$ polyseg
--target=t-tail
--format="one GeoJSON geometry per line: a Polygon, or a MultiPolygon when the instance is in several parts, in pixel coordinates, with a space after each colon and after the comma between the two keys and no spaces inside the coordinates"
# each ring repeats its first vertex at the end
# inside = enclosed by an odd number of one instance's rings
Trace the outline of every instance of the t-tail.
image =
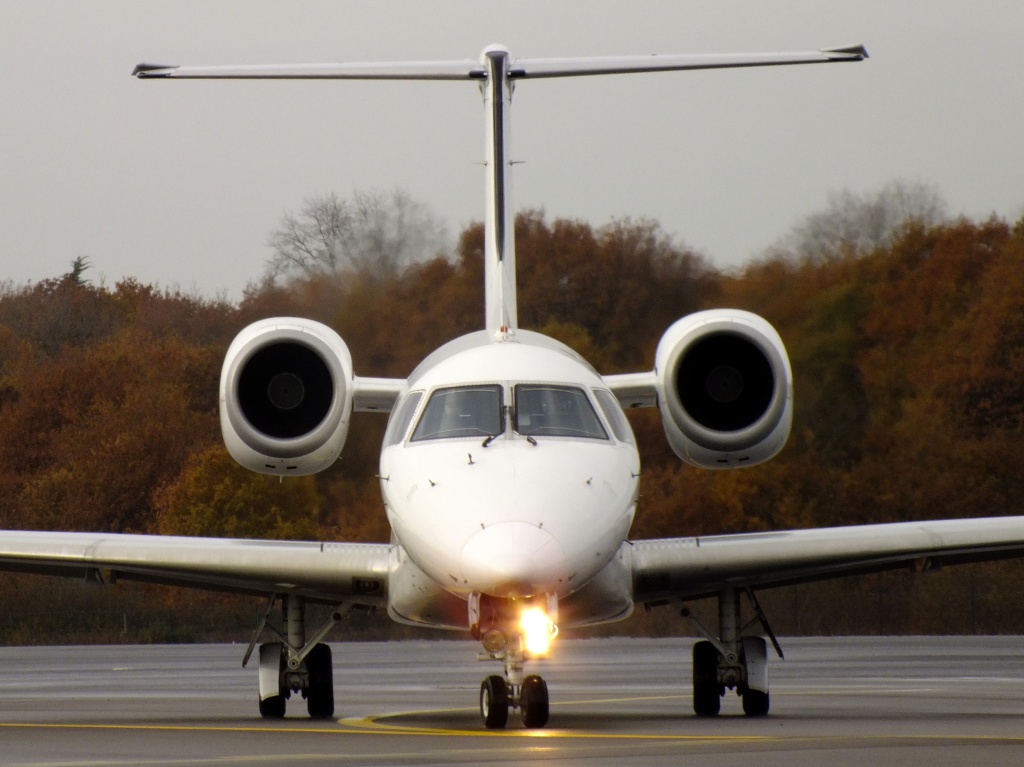
{"type": "Polygon", "coordinates": [[[509,51],[495,44],[485,49],[481,55],[481,63],[486,69],[486,78],[483,87],[487,119],[485,156],[487,172],[485,226],[485,318],[487,331],[496,334],[513,333],[517,327],[517,313],[514,220],[511,203],[510,115],[512,88],[509,51]]]}
{"type": "Polygon", "coordinates": [[[319,64],[189,67],[141,64],[132,73],[139,78],[310,79],[449,80],[478,81],[484,96],[486,116],[485,149],[486,166],[485,227],[485,328],[495,335],[513,334],[518,326],[517,313],[514,226],[511,196],[510,114],[513,88],[517,80],[571,76],[728,68],[860,61],[868,56],[863,46],[857,45],[809,52],[752,54],[655,55],[587,58],[515,59],[503,45],[485,47],[478,60],[371,63],[350,62],[319,64]]]}

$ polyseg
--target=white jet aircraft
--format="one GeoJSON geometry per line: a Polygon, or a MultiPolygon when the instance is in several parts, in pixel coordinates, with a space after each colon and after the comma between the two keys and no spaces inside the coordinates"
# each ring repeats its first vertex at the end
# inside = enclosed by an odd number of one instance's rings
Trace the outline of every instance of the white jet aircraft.
{"type": "Polygon", "coordinates": [[[278,602],[283,612],[278,639],[259,646],[259,709],[264,717],[282,717],[291,694],[302,694],[312,717],[331,717],[334,710],[331,651],[322,641],[341,617],[352,608],[385,608],[396,622],[468,631],[504,670],[483,680],[478,704],[486,728],[502,728],[515,708],[527,727],[543,727],[549,719],[548,690],[541,676],[525,673],[525,662],[545,656],[558,627],[582,627],[626,618],[637,605],[681,605],[689,599],[717,597],[719,618],[716,632],[690,616],[702,638],[693,648],[693,707],[698,716],[716,715],[726,688],[739,692],[746,715],[761,716],[769,711],[766,637],[782,653],[753,593],[758,589],[907,566],[923,560],[932,565],[1024,555],[1024,517],[952,520],[657,540],[628,539],[638,495],[639,457],[623,407],[658,406],[669,443],[684,462],[712,469],[740,468],[768,460],[782,448],[790,430],[793,390],[789,360],[778,334],[764,319],[737,309],[706,311],[679,319],[660,339],[652,371],[603,377],[570,347],[517,326],[515,256],[510,188],[509,111],[515,83],[533,78],[793,64],[860,61],[868,55],[860,46],[805,53],[572,59],[516,59],[502,46],[489,46],[477,60],[242,67],[138,66],[139,78],[276,78],[462,80],[480,85],[486,114],[486,316],[483,330],[455,339],[428,356],[405,380],[355,376],[347,346],[337,334],[320,323],[294,318],[265,319],[243,330],[227,351],[219,389],[224,442],[237,461],[255,471],[285,476],[319,472],[339,458],[353,410],[391,412],[380,458],[381,492],[393,535],[390,544],[267,541],[48,532],[0,532],[0,568],[109,581],[130,579],[265,596],[267,605],[246,654],[247,661],[278,602]],[[306,605],[321,603],[335,607],[325,625],[307,632],[306,605]],[[739,622],[743,595],[753,607],[751,624],[739,622]]]}

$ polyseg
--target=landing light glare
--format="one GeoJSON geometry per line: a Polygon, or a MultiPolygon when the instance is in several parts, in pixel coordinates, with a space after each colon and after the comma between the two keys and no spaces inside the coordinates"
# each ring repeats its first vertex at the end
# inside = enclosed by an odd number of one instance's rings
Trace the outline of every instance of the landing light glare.
{"type": "Polygon", "coordinates": [[[548,617],[542,608],[526,608],[521,615],[520,626],[526,651],[533,656],[544,656],[549,652],[552,642],[558,633],[558,628],[548,617]]]}

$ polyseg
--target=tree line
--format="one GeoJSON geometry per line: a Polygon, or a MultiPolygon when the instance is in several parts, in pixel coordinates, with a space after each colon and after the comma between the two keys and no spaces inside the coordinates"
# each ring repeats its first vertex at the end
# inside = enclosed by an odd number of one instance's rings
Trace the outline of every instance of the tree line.
{"type": "MultiPolygon", "coordinates": [[[[568,342],[605,374],[650,369],[659,336],[679,315],[725,305],[758,312],[775,325],[787,345],[795,376],[795,424],[788,446],[772,463],[736,472],[710,472],[683,467],[667,447],[656,410],[631,411],[644,465],[634,537],[654,537],[1020,513],[1024,481],[1024,223],[907,216],[876,236],[836,238],[822,251],[820,215],[812,238],[782,243],[740,271],[723,272],[648,221],[620,220],[601,227],[527,210],[516,218],[520,325],[568,342]]],[[[320,476],[280,480],[247,472],[233,463],[220,443],[216,387],[223,354],[235,333],[251,321],[273,315],[301,315],[327,323],[347,341],[360,376],[404,376],[437,345],[483,324],[483,226],[469,225],[450,252],[389,261],[387,270],[375,270],[373,259],[332,255],[329,268],[299,268],[278,259],[236,304],[124,280],[112,287],[90,285],[80,263],[64,276],[25,286],[0,285],[0,528],[381,541],[389,537],[374,474],[385,418],[356,413],[341,461],[320,476]]],[[[762,597],[780,633],[1021,631],[1024,620],[1012,597],[1022,569],[1013,562],[918,574],[891,573],[769,592],[762,597]]],[[[68,637],[197,638],[224,635],[210,626],[182,628],[205,610],[188,606],[207,598],[226,614],[249,614],[229,600],[126,586],[143,596],[118,596],[125,623],[108,616],[102,630],[89,621],[56,618],[51,600],[71,588],[24,576],[3,576],[6,608],[0,642],[68,637]],[[128,632],[129,614],[150,615],[144,627],[128,632]]],[[[649,633],[686,631],[679,618],[657,614],[634,618],[624,629],[649,633]]],[[[91,591],[77,601],[101,615],[91,591]]],[[[289,223],[291,235],[303,233],[301,214],[289,223]]]]}

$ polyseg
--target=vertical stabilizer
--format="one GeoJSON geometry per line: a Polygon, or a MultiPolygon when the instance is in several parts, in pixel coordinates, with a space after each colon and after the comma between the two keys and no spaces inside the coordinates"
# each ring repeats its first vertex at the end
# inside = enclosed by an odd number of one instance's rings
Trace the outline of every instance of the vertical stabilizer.
{"type": "Polygon", "coordinates": [[[493,45],[482,51],[481,62],[486,71],[486,78],[482,84],[487,122],[485,151],[487,174],[485,224],[485,302],[486,330],[491,333],[511,332],[517,328],[516,285],[514,230],[514,220],[511,208],[511,180],[509,150],[510,129],[509,116],[513,83],[509,77],[509,53],[504,47],[493,45]]]}

